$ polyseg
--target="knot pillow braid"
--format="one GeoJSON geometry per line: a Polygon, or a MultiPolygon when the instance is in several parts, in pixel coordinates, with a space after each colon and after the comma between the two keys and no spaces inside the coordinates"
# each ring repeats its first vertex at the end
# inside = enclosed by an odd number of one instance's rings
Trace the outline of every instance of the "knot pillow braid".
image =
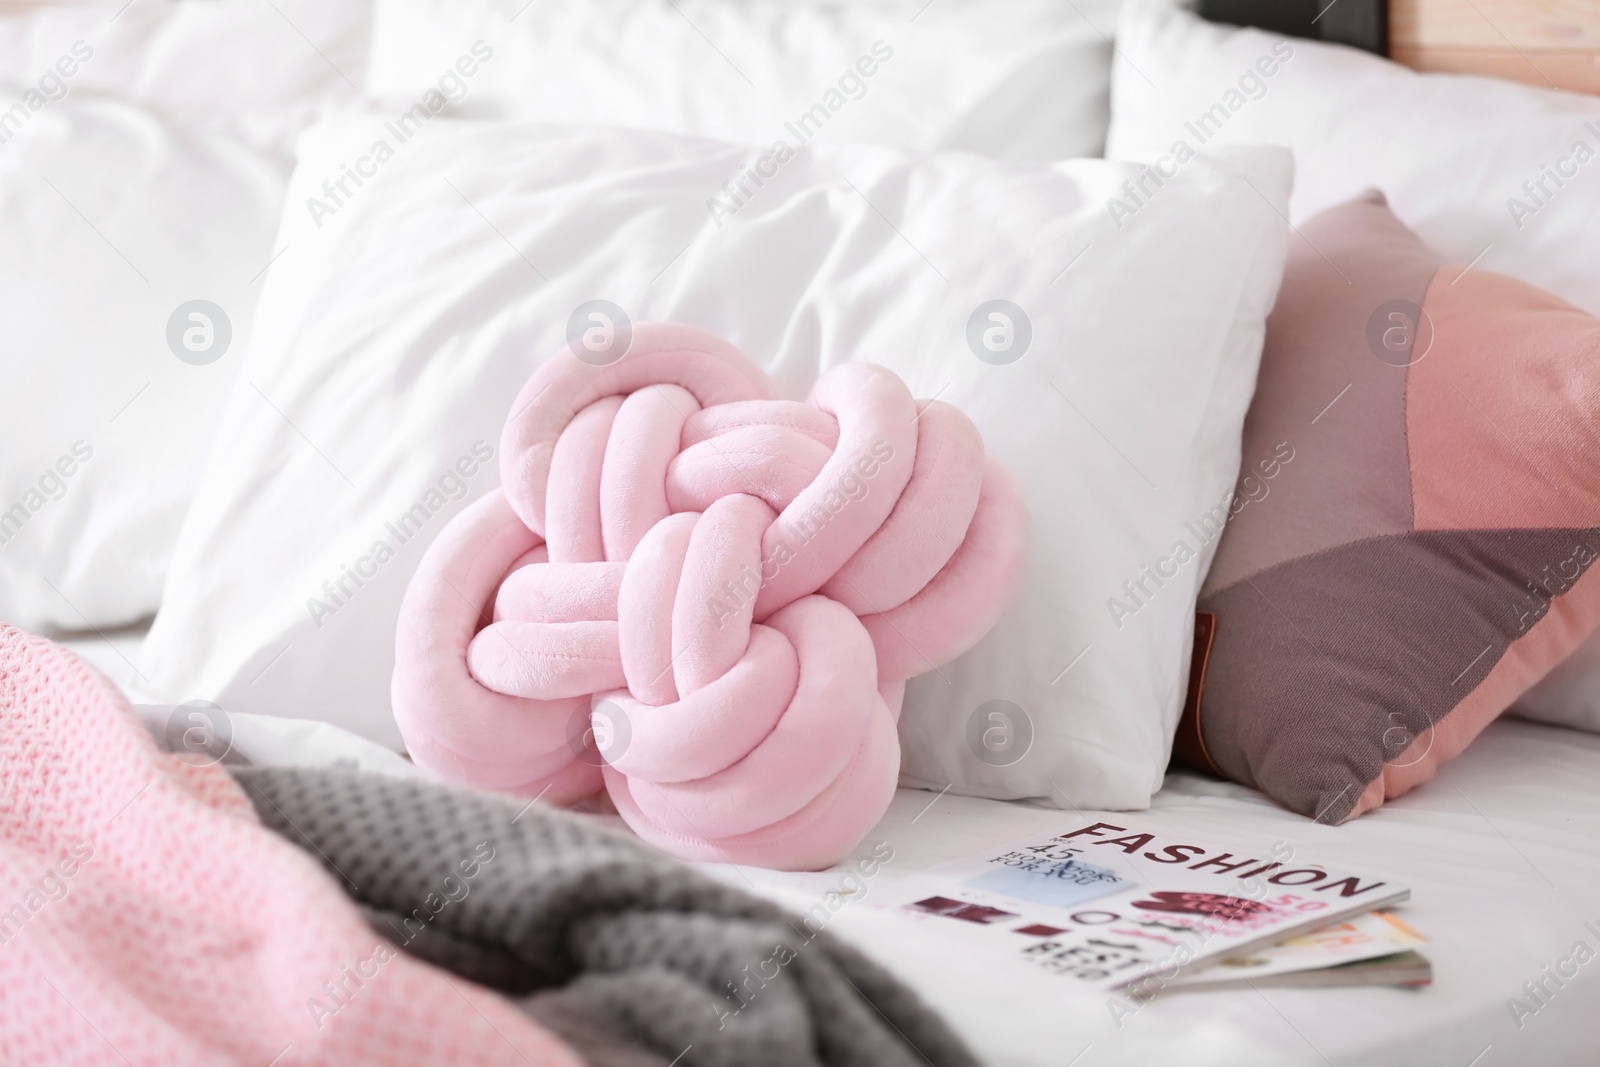
{"type": "Polygon", "coordinates": [[[604,790],[640,837],[679,857],[801,869],[824,867],[846,854],[883,814],[896,786],[899,758],[896,726],[907,677],[938,667],[972,646],[997,620],[1020,574],[1027,520],[1013,483],[985,454],[977,428],[952,405],[914,399],[896,374],[868,363],[842,364],[822,376],[805,403],[781,401],[767,376],[731,344],[681,325],[639,324],[623,359],[595,367],[566,348],[539,368],[517,398],[502,437],[502,486],[460,513],[430,547],[408,589],[399,621],[392,703],[415,762],[450,780],[570,803],[604,790]]]}

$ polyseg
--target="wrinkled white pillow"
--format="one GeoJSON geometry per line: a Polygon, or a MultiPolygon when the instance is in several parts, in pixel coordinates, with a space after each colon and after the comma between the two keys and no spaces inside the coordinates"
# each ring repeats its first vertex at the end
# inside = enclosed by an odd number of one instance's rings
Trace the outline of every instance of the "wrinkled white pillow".
{"type": "Polygon", "coordinates": [[[33,630],[105,628],[152,615],[158,605],[168,557],[208,453],[210,439],[239,364],[286,185],[281,169],[260,154],[224,137],[180,132],[141,107],[71,95],[30,109],[25,87],[0,82],[0,99],[20,99],[23,112],[0,111],[0,316],[5,325],[6,388],[0,391],[0,618],[33,630]]]}
{"type": "Polygon", "coordinates": [[[1359,50],[1207,22],[1162,0],[1129,0],[1118,23],[1117,48],[1127,59],[1113,68],[1113,119],[1106,152],[1112,158],[1160,162],[1180,139],[1196,149],[1227,145],[1276,144],[1292,148],[1297,166],[1290,218],[1297,223],[1374,186],[1382,190],[1395,214],[1447,259],[1520,278],[1600,315],[1600,97],[1554,91],[1483,77],[1419,73],[1359,50]]]}
{"type": "MultiPolygon", "coordinates": [[[[136,0],[92,0],[80,3],[22,5],[0,11],[0,292],[12,386],[0,402],[0,617],[36,630],[114,627],[155,613],[170,550],[240,358],[282,203],[294,136],[319,113],[358,98],[370,28],[370,0],[136,0]],[[167,342],[168,322],[181,304],[202,299],[222,309],[229,341],[181,362],[167,342]]],[[[205,325],[181,313],[178,338],[223,330],[220,319],[205,325]]]]}
{"type": "Polygon", "coordinates": [[[581,3],[500,3],[487,0],[377,0],[368,89],[375,96],[408,105],[440,87],[461,116],[662,129],[759,145],[856,142],[912,149],[961,149],[1005,159],[1047,161],[1102,153],[1107,123],[1111,37],[1120,0],[936,0],[806,0],[778,3],[719,0],[585,0],[581,3]],[[457,56],[478,40],[493,54],[469,82],[453,75],[457,56]]]}
{"type": "MultiPolygon", "coordinates": [[[[1381,188],[1395,213],[1444,257],[1522,279],[1600,315],[1600,98],[1478,77],[1420,73],[1352,49],[1208,23],[1158,0],[1129,0],[1118,29],[1118,47],[1128,60],[1114,71],[1114,112],[1107,153],[1115,158],[1160,161],[1180,138],[1192,145],[1279,144],[1293,148],[1297,166],[1290,216],[1297,222],[1373,187],[1381,188]],[[1136,71],[1161,72],[1151,85],[1136,71]]],[[[1514,710],[1532,719],[1600,731],[1600,634],[1520,699],[1514,710]]]]}
{"type": "Polygon", "coordinates": [[[184,128],[227,133],[288,162],[297,132],[331,107],[347,106],[359,98],[371,28],[372,0],[90,0],[70,3],[43,3],[0,9],[0,68],[6,78],[41,90],[41,95],[99,95],[139,104],[184,128]]]}
{"type": "Polygon", "coordinates": [[[1510,711],[1526,719],[1600,732],[1600,636],[1592,636],[1539,683],[1521,696],[1510,711]]]}
{"type": "Polygon", "coordinates": [[[906,780],[940,789],[1104,807],[1142,806],[1160,783],[1184,691],[1194,598],[1211,546],[1201,546],[1134,615],[1118,618],[1109,606],[1228,492],[1238,469],[1240,431],[1286,246],[1287,154],[1269,148],[1196,159],[1143,214],[1117,230],[1104,206],[1136,169],[1091,159],[1051,167],[1004,165],[966,153],[919,155],[865,147],[815,147],[775,167],[743,208],[720,223],[706,204],[724,179],[761,165],[762,151],[640,131],[431,120],[420,134],[379,153],[394,138],[381,116],[326,124],[305,135],[279,241],[287,250],[268,271],[255,335],[140,662],[162,700],[210,699],[229,710],[319,718],[398,746],[388,701],[398,603],[424,548],[463,504],[496,485],[498,437],[513,397],[536,364],[563,345],[580,306],[606,299],[635,321],[679,320],[726,336],[771,372],[785,396],[801,399],[823,368],[852,358],[883,363],[905,376],[915,393],[960,405],[1023,487],[1031,512],[1031,553],[1022,590],[997,629],[970,654],[913,684],[903,719],[906,780]]]}

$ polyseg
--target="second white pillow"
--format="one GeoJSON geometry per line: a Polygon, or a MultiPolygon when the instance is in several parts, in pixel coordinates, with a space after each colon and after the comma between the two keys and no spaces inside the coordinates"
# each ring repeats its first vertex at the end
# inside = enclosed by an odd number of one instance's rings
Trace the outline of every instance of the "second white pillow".
{"type": "Polygon", "coordinates": [[[652,128],[764,146],[854,142],[923,150],[960,149],[1004,159],[1043,161],[1102,154],[1109,117],[1111,38],[1121,0],[1009,0],[1001,5],[985,0],[812,0],[752,4],[725,0],[585,0],[581,3],[506,4],[480,0],[378,0],[367,89],[373,96],[412,103],[432,92],[450,100],[459,116],[652,128]],[[455,66],[458,54],[481,40],[486,61],[468,77],[455,66]]]}
{"type": "Polygon", "coordinates": [[[1054,167],[1003,165],[968,154],[917,155],[877,148],[817,148],[786,158],[667,134],[438,120],[400,144],[381,116],[325,124],[306,135],[251,346],[203,487],[184,527],[162,610],[143,649],[143,669],[170,701],[205,696],[230,709],[320,718],[397,745],[388,696],[398,602],[423,549],[457,510],[497,482],[499,429],[530,370],[590,322],[590,313],[684,322],[726,337],[767,368],[787,397],[800,399],[823,369],[846,360],[878,361],[903,375],[916,395],[955,403],[978,423],[988,448],[1020,481],[1032,515],[1032,547],[1022,590],[995,631],[968,655],[912,684],[902,722],[906,780],[936,789],[1098,807],[1140,807],[1160,784],[1184,689],[1195,594],[1215,543],[1191,533],[1231,490],[1264,327],[1285,257],[1289,159],[1280,149],[1195,159],[1135,217],[1114,225],[1107,206],[1137,169],[1092,159],[1054,167]],[[731,215],[709,205],[732,178],[751,190],[731,215]]]}

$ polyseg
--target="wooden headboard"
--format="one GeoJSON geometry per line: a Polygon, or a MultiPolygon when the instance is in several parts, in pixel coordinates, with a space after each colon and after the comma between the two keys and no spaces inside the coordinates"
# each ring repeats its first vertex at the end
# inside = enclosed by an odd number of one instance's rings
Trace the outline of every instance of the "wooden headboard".
{"type": "Polygon", "coordinates": [[[1418,70],[1491,75],[1545,87],[1600,94],[1600,0],[1202,0],[1200,13],[1214,20],[1351,45],[1388,56],[1418,70]]]}

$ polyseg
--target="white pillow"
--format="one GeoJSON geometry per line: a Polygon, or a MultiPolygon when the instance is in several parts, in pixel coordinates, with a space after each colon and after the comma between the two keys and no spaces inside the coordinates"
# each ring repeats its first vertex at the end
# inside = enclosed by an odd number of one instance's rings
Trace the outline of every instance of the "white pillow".
{"type": "MultiPolygon", "coordinates": [[[[1600,98],[1475,77],[1419,73],[1352,49],[1207,23],[1157,0],[1130,0],[1118,29],[1118,48],[1128,59],[1115,70],[1109,156],[1157,161],[1179,140],[1200,147],[1197,123],[1214,104],[1222,107],[1206,130],[1205,146],[1258,143],[1287,145],[1296,153],[1296,180],[1290,215],[1296,223],[1376,185],[1398,216],[1447,258],[1522,279],[1600,315],[1600,98]],[[1150,73],[1153,86],[1135,72],[1150,73]]],[[[1528,718],[1600,731],[1600,634],[1519,701],[1516,710],[1528,718]]]]}
{"type": "Polygon", "coordinates": [[[382,163],[361,163],[386,131],[377,117],[317,126],[304,137],[279,243],[289,249],[269,270],[246,370],[181,536],[162,607],[142,651],[142,667],[164,701],[205,697],[230,710],[319,718],[398,746],[389,703],[395,623],[403,590],[425,547],[466,501],[496,484],[498,436],[513,397],[538,362],[562,346],[579,305],[609,299],[634,320],[679,320],[725,336],[770,370],[784,395],[800,399],[823,368],[850,359],[876,360],[904,375],[916,395],[954,402],[978,423],[989,450],[1019,478],[1031,510],[1032,550],[1022,591],[994,633],[964,658],[912,686],[903,720],[907,780],[939,788],[1101,807],[1139,807],[1160,784],[1185,684],[1194,599],[1207,559],[1192,560],[1137,614],[1114,624],[1107,603],[1229,491],[1238,468],[1240,431],[1286,246],[1287,153],[1267,148],[1196,160],[1147,212],[1117,231],[1102,208],[1135,168],[1096,160],[1008,167],[964,152],[924,156],[877,148],[815,147],[782,164],[739,214],[718,227],[704,206],[707,190],[763,158],[757,151],[654,132],[436,120],[382,163]],[[345,167],[374,172],[330,214],[314,204],[345,167]],[[995,700],[1014,702],[1009,744],[988,716],[995,700]],[[422,505],[420,529],[397,520],[422,505]]]}
{"type": "Polygon", "coordinates": [[[1523,279],[1595,314],[1600,310],[1600,98],[1469,76],[1419,73],[1356,49],[1213,24],[1160,0],[1128,0],[1117,29],[1117,49],[1127,58],[1113,69],[1113,118],[1106,153],[1116,159],[1159,161],[1181,139],[1194,148],[1247,144],[1279,144],[1294,150],[1296,171],[1290,218],[1297,223],[1376,185],[1399,217],[1443,257],[1523,279]],[[1569,172],[1560,188],[1546,174],[1560,167],[1569,172]],[[1575,161],[1577,142],[1585,142],[1587,162],[1575,161]],[[1544,179],[1546,193],[1524,189],[1544,179]]]}
{"type": "Polygon", "coordinates": [[[44,96],[62,93],[106,95],[143,105],[185,128],[229,133],[288,162],[297,132],[330,106],[346,106],[357,99],[364,79],[372,0],[91,0],[87,2],[37,4],[0,10],[0,68],[7,78],[41,90],[44,96]]]}
{"type": "Polygon", "coordinates": [[[486,0],[377,0],[368,90],[407,105],[439,86],[463,51],[480,39],[493,55],[467,84],[456,78],[444,86],[461,116],[657,128],[759,145],[849,141],[915,149],[961,149],[1013,160],[1044,161],[1102,153],[1107,122],[1111,37],[1120,0],[974,0],[754,3],[719,0],[585,0],[581,3],[509,3],[486,0]]]}
{"type": "MultiPolygon", "coordinates": [[[[6,323],[6,386],[0,398],[0,617],[29,629],[107,627],[145,617],[156,611],[169,553],[207,454],[208,442],[236,374],[284,193],[284,178],[276,164],[226,138],[178,132],[142,108],[69,96],[0,123],[0,322],[6,323]],[[211,339],[205,347],[205,324],[189,318],[191,310],[208,316],[211,339]],[[199,299],[223,309],[221,315],[202,307],[178,309],[199,299]]],[[[0,98],[23,97],[26,88],[0,83],[0,98]]]]}
{"type": "Polygon", "coordinates": [[[1521,696],[1511,710],[1515,715],[1532,720],[1600,732],[1600,634],[1592,636],[1539,683],[1521,696]]]}

